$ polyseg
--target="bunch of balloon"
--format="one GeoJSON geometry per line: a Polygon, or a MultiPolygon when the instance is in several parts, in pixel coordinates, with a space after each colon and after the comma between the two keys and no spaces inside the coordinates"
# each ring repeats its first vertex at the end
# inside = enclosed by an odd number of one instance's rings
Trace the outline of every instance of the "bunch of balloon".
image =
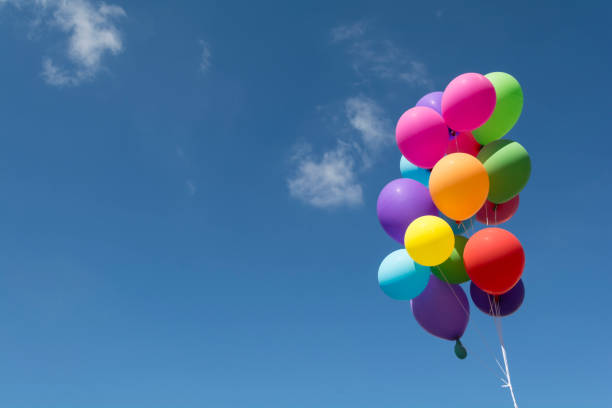
{"type": "Polygon", "coordinates": [[[378,273],[379,286],[392,299],[410,300],[412,312],[417,322],[430,334],[455,342],[455,354],[462,360],[467,354],[460,340],[466,329],[470,315],[468,298],[461,284],[470,281],[470,296],[479,310],[496,317],[505,316],[517,310],[524,298],[524,286],[521,280],[525,259],[522,245],[512,233],[496,226],[509,220],[518,209],[519,194],[529,179],[532,166],[527,151],[517,142],[502,138],[512,129],[521,114],[523,103],[522,88],[513,76],[500,72],[486,74],[466,73],[454,78],[442,92],[432,92],[422,97],[416,105],[401,115],[396,126],[396,142],[401,153],[400,168],[402,177],[389,182],[379,194],[377,205],[378,218],[385,232],[404,247],[389,254],[380,265],[378,273]],[[475,220],[486,226],[468,237],[475,220]]]}

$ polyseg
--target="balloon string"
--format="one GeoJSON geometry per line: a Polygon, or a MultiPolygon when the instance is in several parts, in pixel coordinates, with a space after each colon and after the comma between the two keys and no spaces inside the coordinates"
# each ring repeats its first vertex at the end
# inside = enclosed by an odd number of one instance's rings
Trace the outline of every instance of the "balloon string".
{"type": "Polygon", "coordinates": [[[497,332],[499,337],[502,354],[505,368],[506,379],[505,383],[502,387],[509,389],[513,402],[514,408],[518,408],[516,399],[511,381],[507,355],[503,338],[503,335],[501,323],[501,318],[497,316],[494,317],[496,325],[497,332]]]}
{"type": "Polygon", "coordinates": [[[491,295],[487,294],[487,298],[489,302],[490,308],[494,321],[499,339],[505,368],[502,368],[500,363],[496,360],[500,369],[506,378],[505,379],[501,379],[503,383],[502,387],[509,389],[513,402],[514,408],[518,408],[514,391],[511,381],[506,349],[505,348],[505,344],[503,338],[503,333],[501,319],[501,305],[495,298],[491,299],[491,295]]]}
{"type": "Polygon", "coordinates": [[[494,215],[495,225],[497,225],[497,204],[495,204],[494,208],[493,212],[494,210],[494,215]]]}

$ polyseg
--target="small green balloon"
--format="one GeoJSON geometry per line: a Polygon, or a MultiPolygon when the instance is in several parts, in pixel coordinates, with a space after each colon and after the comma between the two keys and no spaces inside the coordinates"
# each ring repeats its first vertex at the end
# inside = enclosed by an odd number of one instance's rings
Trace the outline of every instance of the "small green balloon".
{"type": "Polygon", "coordinates": [[[472,132],[473,136],[478,143],[485,145],[495,140],[499,139],[509,132],[518,120],[521,114],[523,106],[523,95],[521,87],[518,81],[512,76],[506,73],[500,72],[494,72],[484,75],[494,86],[496,94],[496,103],[495,108],[491,116],[483,125],[472,132]]]}
{"type": "Polygon", "coordinates": [[[467,351],[460,341],[461,340],[457,339],[455,345],[454,350],[457,357],[457,358],[461,359],[465,359],[467,356],[467,351]]]}
{"type": "Polygon", "coordinates": [[[528,153],[523,146],[516,142],[505,139],[495,141],[488,144],[482,148],[477,157],[483,164],[489,176],[490,185],[489,190],[488,200],[496,204],[500,204],[508,201],[518,194],[526,185],[531,173],[531,161],[528,153]]]}
{"type": "Polygon", "coordinates": [[[458,284],[466,282],[470,280],[465,268],[463,260],[463,252],[468,240],[466,237],[459,235],[455,235],[455,246],[450,256],[446,261],[439,265],[431,268],[432,273],[441,280],[454,284],[458,284]]]}

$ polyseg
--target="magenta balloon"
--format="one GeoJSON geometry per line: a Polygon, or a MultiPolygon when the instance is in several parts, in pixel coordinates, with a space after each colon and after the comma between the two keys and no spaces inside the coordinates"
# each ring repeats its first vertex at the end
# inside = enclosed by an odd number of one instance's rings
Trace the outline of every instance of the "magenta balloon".
{"type": "Polygon", "coordinates": [[[434,110],[423,106],[416,106],[405,112],[400,118],[396,126],[396,142],[403,156],[416,166],[423,168],[432,168],[445,153],[449,138],[448,129],[441,115],[434,110]]]}
{"type": "Polygon", "coordinates": [[[500,204],[495,204],[490,201],[486,201],[482,208],[476,213],[476,219],[480,222],[486,225],[497,225],[508,221],[517,212],[519,205],[519,196],[517,195],[508,201],[500,204]]]}
{"type": "Polygon", "coordinates": [[[510,315],[519,309],[523,302],[525,294],[524,285],[520,279],[515,286],[506,293],[497,296],[491,295],[483,291],[472,282],[470,286],[470,294],[473,302],[477,308],[483,312],[492,316],[497,316],[501,317],[510,315]]]}
{"type": "Polygon", "coordinates": [[[496,94],[495,89],[489,79],[482,75],[477,73],[467,73],[458,76],[450,82],[443,93],[442,102],[442,115],[447,125],[452,129],[459,132],[470,131],[479,127],[487,121],[493,112],[496,102],[496,94]]]}
{"type": "Polygon", "coordinates": [[[429,93],[424,96],[417,102],[416,106],[421,106],[428,107],[435,110],[438,114],[442,114],[441,108],[441,104],[443,92],[438,91],[429,93]]]}
{"type": "Polygon", "coordinates": [[[426,215],[433,215],[437,216],[439,213],[431,198],[428,188],[421,183],[415,180],[404,178],[400,178],[389,182],[381,191],[378,197],[377,206],[377,210],[378,218],[382,227],[388,235],[398,242],[403,245],[404,241],[405,232],[410,223],[417,218],[426,215]]]}
{"type": "Polygon", "coordinates": [[[433,275],[431,275],[427,286],[423,292],[418,296],[410,301],[413,314],[418,323],[427,331],[431,334],[449,340],[457,340],[462,336],[467,326],[469,319],[469,305],[467,297],[460,285],[443,282],[433,275]]]}

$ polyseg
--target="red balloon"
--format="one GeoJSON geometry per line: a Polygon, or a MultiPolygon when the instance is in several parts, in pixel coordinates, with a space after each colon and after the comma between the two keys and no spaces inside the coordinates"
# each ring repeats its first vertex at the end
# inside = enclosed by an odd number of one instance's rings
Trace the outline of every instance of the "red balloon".
{"type": "Polygon", "coordinates": [[[482,208],[476,213],[476,219],[480,222],[486,225],[497,225],[507,221],[515,214],[518,209],[519,203],[519,196],[517,195],[508,201],[500,204],[495,204],[489,201],[486,201],[482,208]]]}
{"type": "Polygon", "coordinates": [[[494,295],[500,295],[512,289],[521,278],[525,262],[524,251],[518,239],[509,231],[499,228],[486,228],[475,233],[468,241],[464,249],[463,258],[467,273],[474,284],[487,293],[494,295]]]}
{"type": "Polygon", "coordinates": [[[475,140],[471,132],[462,132],[457,134],[454,138],[449,141],[445,154],[458,153],[456,152],[469,154],[475,157],[477,156],[482,146],[475,140]]]}

